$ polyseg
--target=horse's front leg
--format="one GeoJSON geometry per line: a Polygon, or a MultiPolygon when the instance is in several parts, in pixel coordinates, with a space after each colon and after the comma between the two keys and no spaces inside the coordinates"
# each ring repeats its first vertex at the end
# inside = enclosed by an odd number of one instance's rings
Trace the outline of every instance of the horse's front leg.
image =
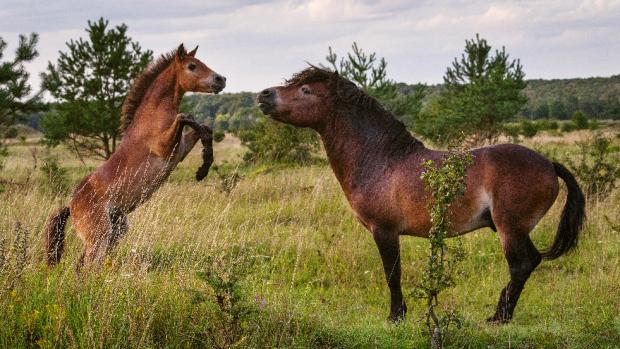
{"type": "Polygon", "coordinates": [[[403,296],[401,286],[401,268],[400,257],[399,234],[387,230],[377,229],[373,229],[372,233],[380,253],[382,259],[384,271],[390,292],[391,303],[389,321],[399,321],[404,319],[407,311],[407,308],[403,296]]]}
{"type": "Polygon", "coordinates": [[[214,160],[212,144],[213,139],[211,129],[207,126],[203,124],[199,124],[191,115],[186,115],[180,112],[176,117],[173,123],[164,133],[159,143],[159,147],[162,151],[160,156],[168,158],[173,158],[177,163],[183,160],[187,156],[194,146],[197,141],[201,140],[203,147],[202,155],[203,163],[196,173],[196,179],[201,180],[207,176],[210,167],[214,160]],[[183,136],[183,126],[190,126],[193,130],[183,136]]]}
{"type": "Polygon", "coordinates": [[[205,125],[201,125],[199,126],[204,129],[200,131],[192,130],[183,136],[179,147],[178,162],[182,161],[187,156],[194,146],[196,142],[200,139],[203,146],[202,155],[203,163],[196,173],[196,179],[199,181],[205,178],[214,160],[212,143],[211,130],[205,125]],[[205,132],[207,136],[204,136],[205,132]]]}
{"type": "Polygon", "coordinates": [[[183,128],[188,121],[193,120],[193,117],[181,113],[177,114],[172,124],[166,129],[164,131],[157,140],[151,147],[151,152],[160,157],[169,160],[176,160],[172,158],[179,154],[183,132],[183,128]]]}
{"type": "Polygon", "coordinates": [[[199,181],[205,178],[208,174],[210,167],[214,161],[213,150],[213,141],[212,130],[207,125],[199,123],[192,119],[183,121],[186,125],[194,129],[184,136],[181,143],[184,145],[181,148],[181,157],[179,161],[183,160],[185,157],[191,150],[199,138],[203,146],[202,155],[203,163],[197,171],[196,174],[196,180],[199,181]]]}

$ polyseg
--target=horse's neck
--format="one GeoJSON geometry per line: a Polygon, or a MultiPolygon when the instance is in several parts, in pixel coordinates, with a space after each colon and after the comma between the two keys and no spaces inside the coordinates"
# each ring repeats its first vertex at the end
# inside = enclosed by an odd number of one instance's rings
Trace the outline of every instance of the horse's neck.
{"type": "Polygon", "coordinates": [[[144,129],[151,129],[158,133],[165,130],[173,123],[181,102],[184,92],[178,85],[174,72],[172,68],[168,68],[161,73],[154,81],[148,89],[143,99],[142,104],[136,113],[136,118],[134,121],[137,127],[144,129]]]}
{"type": "Polygon", "coordinates": [[[354,189],[357,185],[357,181],[361,179],[368,179],[376,175],[381,175],[384,169],[393,161],[400,159],[424,148],[421,142],[412,137],[404,127],[396,126],[398,121],[390,119],[378,119],[358,118],[354,115],[336,115],[332,118],[332,123],[319,132],[332,168],[341,185],[346,190],[354,189]]]}

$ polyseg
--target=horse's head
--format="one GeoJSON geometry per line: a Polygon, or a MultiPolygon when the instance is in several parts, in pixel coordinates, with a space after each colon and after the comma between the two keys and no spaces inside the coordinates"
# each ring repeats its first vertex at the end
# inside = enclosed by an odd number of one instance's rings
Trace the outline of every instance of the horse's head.
{"type": "Polygon", "coordinates": [[[178,48],[175,55],[175,65],[178,82],[183,90],[189,92],[198,92],[217,93],[223,90],[226,85],[226,78],[212,70],[199,60],[194,57],[198,47],[188,53],[182,43],[178,48]]]}
{"type": "Polygon", "coordinates": [[[311,67],[295,75],[284,85],[265,89],[258,94],[257,99],[259,107],[263,113],[272,117],[273,119],[299,127],[310,127],[316,129],[321,127],[332,114],[332,86],[338,74],[318,68],[311,67]]]}

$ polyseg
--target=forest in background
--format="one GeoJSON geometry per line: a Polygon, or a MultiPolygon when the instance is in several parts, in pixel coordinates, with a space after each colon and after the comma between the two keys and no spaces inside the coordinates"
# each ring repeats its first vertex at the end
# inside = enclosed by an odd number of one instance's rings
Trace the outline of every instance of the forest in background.
{"type": "MultiPolygon", "coordinates": [[[[527,97],[527,103],[521,112],[521,116],[532,119],[550,119],[567,120],[578,110],[584,112],[588,118],[603,120],[620,120],[620,74],[609,77],[599,77],[545,80],[541,79],[528,80],[524,93],[527,97]]],[[[239,92],[235,93],[224,93],[217,95],[191,94],[185,97],[182,108],[186,112],[192,113],[201,121],[207,121],[222,130],[236,129],[254,122],[257,111],[255,107],[255,92],[239,92]]],[[[399,94],[407,95],[413,92],[416,85],[397,83],[397,90],[399,94]]],[[[427,101],[440,92],[441,85],[428,86],[423,102],[427,101]]],[[[41,117],[41,113],[31,114],[27,122],[28,126],[40,130],[39,121],[41,117]]]]}
{"type": "MultiPolygon", "coordinates": [[[[609,119],[616,120],[620,119],[620,74],[609,77],[600,77],[544,80],[540,79],[528,80],[524,92],[528,100],[525,106],[521,112],[521,116],[533,119],[542,119],[546,118],[564,120],[570,119],[573,114],[580,109],[589,118],[602,120],[609,119]]],[[[236,128],[241,124],[252,121],[255,113],[255,92],[240,92],[238,93],[225,93],[213,96],[196,94],[185,97],[184,110],[193,113],[201,120],[211,120],[222,129],[236,128]]],[[[397,83],[397,93],[406,95],[412,93],[416,86],[403,83],[397,83]]],[[[424,101],[429,100],[440,91],[441,85],[428,86],[424,101]]]]}

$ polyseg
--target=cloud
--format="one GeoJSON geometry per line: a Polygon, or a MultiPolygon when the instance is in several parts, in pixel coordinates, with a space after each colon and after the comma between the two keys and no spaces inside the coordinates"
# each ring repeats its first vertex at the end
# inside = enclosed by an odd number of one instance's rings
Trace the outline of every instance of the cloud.
{"type": "Polygon", "coordinates": [[[246,1],[236,0],[223,2],[199,1],[128,1],[124,0],[92,1],[62,0],[44,2],[31,0],[7,0],[0,12],[0,31],[5,39],[14,45],[18,33],[37,32],[41,34],[40,57],[27,67],[36,75],[46,67],[48,59],[54,61],[67,40],[85,35],[86,22],[104,16],[114,25],[125,23],[129,26],[129,35],[158,54],[169,51],[184,41],[188,46],[200,44],[198,56],[214,69],[228,77],[228,91],[256,90],[278,83],[306,65],[306,61],[315,63],[324,60],[329,45],[342,55],[355,40],[366,50],[374,51],[388,60],[388,71],[392,79],[408,82],[440,82],[446,67],[462,52],[465,40],[479,33],[495,47],[505,46],[510,55],[521,60],[529,78],[553,78],[619,74],[620,44],[616,39],[620,26],[620,0],[483,1],[479,0],[421,1],[387,0],[383,1],[325,0],[297,1],[246,1]]]}

